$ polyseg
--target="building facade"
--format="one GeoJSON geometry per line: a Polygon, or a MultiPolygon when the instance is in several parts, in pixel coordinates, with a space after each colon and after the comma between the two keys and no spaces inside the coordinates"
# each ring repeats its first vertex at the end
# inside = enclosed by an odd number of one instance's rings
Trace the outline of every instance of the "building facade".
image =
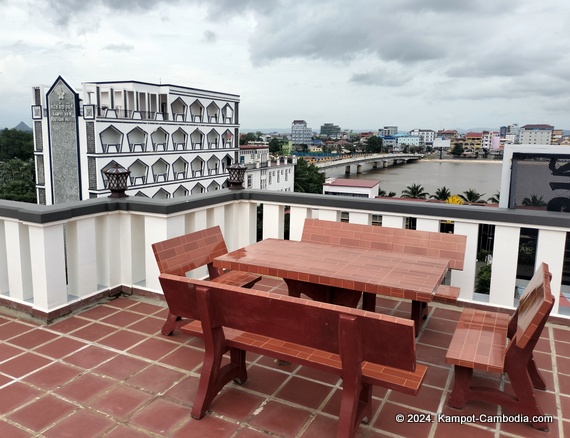
{"type": "Polygon", "coordinates": [[[530,124],[520,127],[520,138],[519,140],[521,144],[534,144],[547,145],[551,144],[552,136],[554,128],[553,126],[545,124],[530,124]]]}
{"type": "Polygon", "coordinates": [[[337,178],[329,178],[323,185],[323,194],[328,195],[354,197],[373,198],[378,197],[380,185],[380,180],[361,180],[337,178]]]}
{"type": "Polygon", "coordinates": [[[296,161],[296,157],[280,157],[276,159],[271,158],[269,152],[268,145],[261,142],[250,142],[249,145],[240,145],[240,163],[247,166],[245,177],[244,186],[248,188],[278,191],[294,191],[294,174],[296,161]]]}
{"type": "Polygon", "coordinates": [[[435,139],[435,131],[431,130],[421,129],[415,129],[409,132],[411,136],[416,136],[420,137],[420,145],[423,146],[432,146],[435,139]]]}
{"type": "Polygon", "coordinates": [[[217,190],[227,186],[227,167],[236,161],[238,152],[239,96],[235,95],[174,85],[162,85],[132,81],[124,82],[84,82],[78,93],[60,76],[51,87],[33,87],[32,105],[38,204],[58,204],[108,195],[106,170],[118,165],[130,171],[127,194],[157,198],[169,198],[217,190]]]}
{"type": "Polygon", "coordinates": [[[332,123],[323,123],[325,124],[321,125],[320,131],[320,135],[323,136],[329,137],[333,137],[337,138],[338,135],[341,131],[341,127],[332,123]]]}
{"type": "Polygon", "coordinates": [[[312,138],[312,130],[307,125],[306,121],[302,120],[294,120],[292,124],[291,131],[291,140],[293,145],[299,145],[304,144],[308,145],[311,144],[312,138]]]}

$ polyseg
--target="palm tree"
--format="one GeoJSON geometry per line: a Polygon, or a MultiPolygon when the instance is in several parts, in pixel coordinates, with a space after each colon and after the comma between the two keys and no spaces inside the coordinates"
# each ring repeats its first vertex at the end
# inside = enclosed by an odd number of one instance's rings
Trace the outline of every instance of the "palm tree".
{"type": "Polygon", "coordinates": [[[498,190],[494,195],[487,200],[490,203],[499,204],[500,200],[500,193],[498,190]]]}
{"type": "Polygon", "coordinates": [[[474,189],[470,189],[468,190],[463,192],[463,194],[459,195],[465,202],[474,203],[486,202],[481,198],[485,195],[479,193],[474,189]]]}
{"type": "Polygon", "coordinates": [[[524,198],[521,205],[526,206],[539,207],[543,207],[547,205],[542,196],[538,197],[537,195],[533,194],[532,194],[530,198],[524,198]]]}
{"type": "Polygon", "coordinates": [[[405,198],[424,199],[430,195],[426,192],[421,184],[415,184],[415,183],[410,186],[407,186],[405,190],[402,191],[402,196],[400,197],[405,198]]]}
{"type": "Polygon", "coordinates": [[[431,195],[430,198],[443,201],[447,200],[451,195],[450,191],[447,187],[443,186],[443,187],[437,189],[435,193],[436,194],[431,195]]]}

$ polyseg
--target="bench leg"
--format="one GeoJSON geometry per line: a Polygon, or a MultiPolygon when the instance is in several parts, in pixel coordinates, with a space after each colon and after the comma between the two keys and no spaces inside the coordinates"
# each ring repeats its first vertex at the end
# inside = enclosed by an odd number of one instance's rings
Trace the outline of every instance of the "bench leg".
{"type": "Polygon", "coordinates": [[[546,385],[544,380],[536,366],[533,356],[531,355],[528,365],[528,372],[533,384],[533,388],[541,390],[546,390],[546,385]]]}
{"type": "Polygon", "coordinates": [[[179,316],[173,315],[173,314],[169,312],[166,321],[163,326],[161,330],[161,333],[166,336],[167,336],[171,335],[176,328],[176,322],[181,319],[179,316]]]}
{"type": "Polygon", "coordinates": [[[412,300],[411,313],[411,318],[415,324],[415,333],[417,337],[420,329],[422,325],[422,321],[427,318],[428,311],[428,307],[426,302],[412,300]]]}

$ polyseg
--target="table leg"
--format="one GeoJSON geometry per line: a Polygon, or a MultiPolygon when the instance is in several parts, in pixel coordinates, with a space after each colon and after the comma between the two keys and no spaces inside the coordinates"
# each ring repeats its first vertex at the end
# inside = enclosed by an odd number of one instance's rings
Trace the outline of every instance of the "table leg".
{"type": "Polygon", "coordinates": [[[415,326],[415,332],[417,336],[421,327],[422,322],[427,316],[428,310],[426,302],[412,300],[411,318],[414,322],[415,326]]]}

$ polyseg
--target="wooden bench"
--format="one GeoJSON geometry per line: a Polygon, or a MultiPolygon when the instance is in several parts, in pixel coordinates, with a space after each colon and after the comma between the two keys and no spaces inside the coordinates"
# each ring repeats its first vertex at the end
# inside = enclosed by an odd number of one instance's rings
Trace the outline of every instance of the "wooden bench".
{"type": "Polygon", "coordinates": [[[165,274],[160,274],[160,282],[169,305],[184,306],[184,312],[196,320],[180,328],[183,333],[204,338],[205,354],[198,390],[191,414],[196,419],[202,418],[216,395],[231,379],[242,384],[247,378],[245,352],[249,351],[289,361],[335,374],[344,379],[337,437],[353,437],[362,419],[371,419],[371,401],[373,384],[408,394],[417,395],[428,367],[416,363],[414,324],[409,320],[277,294],[165,274]],[[230,363],[222,366],[222,355],[230,350],[230,363]]]}
{"type": "MultiPolygon", "coordinates": [[[[306,218],[301,239],[303,241],[373,249],[394,252],[449,259],[449,268],[463,271],[466,245],[466,236],[453,234],[356,224],[306,218]]],[[[460,291],[458,287],[447,285],[440,285],[434,295],[434,300],[446,303],[454,303],[458,298],[460,291]]],[[[418,319],[427,316],[427,303],[413,302],[412,312],[419,314],[418,319]]],[[[375,297],[365,293],[363,307],[372,311],[375,307],[375,297]]],[[[353,301],[358,301],[356,296],[353,296],[353,301]]]]}
{"type": "Polygon", "coordinates": [[[520,299],[519,305],[512,317],[502,313],[470,309],[465,309],[458,322],[446,356],[447,362],[454,365],[455,376],[453,390],[448,400],[448,406],[460,409],[469,401],[476,400],[498,404],[528,417],[534,428],[548,430],[548,424],[544,421],[533,421],[531,417],[544,415],[535,397],[533,388],[544,390],[546,385],[536,366],[533,357],[533,350],[539,338],[554,303],[550,288],[551,275],[543,262],[529,283],[520,299]],[[472,386],[471,382],[474,369],[502,373],[506,371],[515,395],[496,389],[472,386]]]}
{"type": "MultiPolygon", "coordinates": [[[[211,281],[243,287],[251,287],[261,279],[261,275],[236,271],[223,271],[213,266],[213,259],[228,252],[220,227],[216,226],[210,228],[152,244],[153,251],[159,268],[160,273],[164,273],[183,276],[188,272],[203,266],[207,266],[209,277],[211,281]]],[[[174,304],[169,306],[169,314],[161,332],[165,335],[170,335],[176,329],[176,321],[183,317],[190,318],[182,308],[174,304]]]]}

